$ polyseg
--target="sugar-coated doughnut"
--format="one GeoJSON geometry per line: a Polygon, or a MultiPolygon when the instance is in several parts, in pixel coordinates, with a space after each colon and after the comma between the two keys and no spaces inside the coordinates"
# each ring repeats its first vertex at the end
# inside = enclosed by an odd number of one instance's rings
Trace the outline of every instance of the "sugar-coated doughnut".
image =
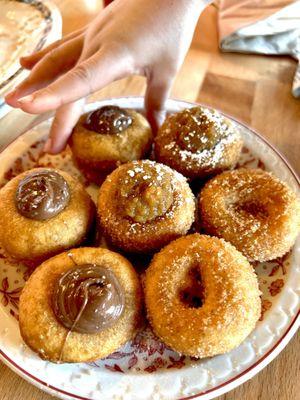
{"type": "Polygon", "coordinates": [[[179,173],[164,165],[149,160],[130,162],[119,167],[109,175],[99,190],[98,205],[98,213],[101,231],[112,244],[125,251],[134,252],[152,252],[162,247],[172,240],[187,233],[194,220],[195,212],[195,200],[191,190],[185,178],[179,173]]]}
{"type": "Polygon", "coordinates": [[[156,335],[165,343],[179,353],[199,358],[210,357],[227,352],[235,348],[250,334],[259,318],[261,310],[260,294],[257,278],[252,267],[243,255],[230,244],[221,239],[198,234],[192,234],[178,239],[172,242],[155,255],[149,267],[146,271],[145,286],[145,299],[148,318],[156,335]]]}
{"type": "Polygon", "coordinates": [[[300,229],[300,203],[295,194],[290,188],[271,173],[258,169],[248,169],[243,168],[232,171],[224,172],[211,180],[206,184],[200,194],[199,203],[200,222],[205,232],[223,238],[231,243],[251,261],[265,261],[274,259],[287,253],[293,245],[300,229]]]}

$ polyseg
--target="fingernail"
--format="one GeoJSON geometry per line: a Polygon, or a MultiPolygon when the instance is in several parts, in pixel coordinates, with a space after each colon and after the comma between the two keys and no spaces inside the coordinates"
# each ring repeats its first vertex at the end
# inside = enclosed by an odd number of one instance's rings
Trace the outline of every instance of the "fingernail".
{"type": "Polygon", "coordinates": [[[25,96],[19,99],[18,102],[22,104],[26,104],[32,102],[33,102],[34,98],[34,95],[27,95],[29,96],[25,96]]]}
{"type": "Polygon", "coordinates": [[[44,146],[43,151],[46,152],[46,153],[50,151],[52,146],[52,142],[51,138],[48,138],[44,146]]]}

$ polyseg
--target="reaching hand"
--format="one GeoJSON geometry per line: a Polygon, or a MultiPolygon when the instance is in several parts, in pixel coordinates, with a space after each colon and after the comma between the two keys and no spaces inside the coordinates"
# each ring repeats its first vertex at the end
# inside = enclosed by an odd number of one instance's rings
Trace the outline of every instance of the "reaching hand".
{"type": "Polygon", "coordinates": [[[63,149],[81,112],[85,97],[112,82],[129,75],[141,75],[147,77],[147,89],[145,97],[145,106],[148,118],[154,129],[159,125],[167,98],[174,78],[183,61],[190,44],[198,18],[207,1],[201,0],[116,0],[106,8],[85,28],[75,32],[52,44],[41,51],[20,60],[23,67],[31,70],[30,75],[12,92],[6,96],[7,103],[30,113],[40,113],[51,110],[57,110],[51,129],[49,139],[45,147],[46,152],[57,153],[63,149]]]}

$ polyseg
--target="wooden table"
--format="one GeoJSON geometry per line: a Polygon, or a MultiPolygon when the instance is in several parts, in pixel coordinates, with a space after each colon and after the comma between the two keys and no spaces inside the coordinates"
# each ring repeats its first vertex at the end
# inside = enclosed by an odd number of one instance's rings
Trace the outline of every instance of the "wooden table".
{"type": "MultiPolygon", "coordinates": [[[[191,48],[173,87],[172,96],[184,100],[202,102],[222,110],[245,122],[263,134],[285,155],[296,171],[300,174],[299,148],[300,122],[300,100],[294,99],[290,93],[292,79],[297,64],[289,58],[240,55],[236,54],[220,54],[218,50],[216,22],[217,10],[212,6],[207,8],[200,18],[191,48]]],[[[300,336],[294,338],[280,355],[258,375],[238,388],[218,398],[218,400],[299,400],[300,386],[300,363],[298,355],[300,351],[300,336]]],[[[0,362],[0,400],[49,400],[53,398],[24,381],[0,362]]],[[[96,0],[56,0],[63,16],[63,33],[65,34],[87,23],[100,10],[102,1],[96,0]]],[[[141,77],[131,77],[118,82],[91,96],[92,100],[125,95],[140,95],[144,93],[145,83],[141,77]]],[[[18,126],[24,127],[32,122],[34,117],[13,111],[0,122],[0,147],[19,134],[18,126]]]]}

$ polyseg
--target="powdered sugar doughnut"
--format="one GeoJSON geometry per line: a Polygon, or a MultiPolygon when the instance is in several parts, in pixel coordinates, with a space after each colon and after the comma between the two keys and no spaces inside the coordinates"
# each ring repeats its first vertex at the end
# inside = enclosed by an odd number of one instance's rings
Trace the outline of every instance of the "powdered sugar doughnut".
{"type": "Polygon", "coordinates": [[[123,250],[131,252],[151,252],[158,249],[182,235],[186,234],[194,221],[195,207],[195,199],[184,177],[179,173],[164,165],[148,160],[143,161],[136,161],[122,165],[109,175],[99,190],[98,207],[98,212],[101,230],[109,241],[123,250]]]}
{"type": "Polygon", "coordinates": [[[224,170],[234,167],[238,160],[242,146],[242,140],[240,134],[230,121],[217,112],[200,106],[184,110],[168,117],[161,127],[155,139],[155,152],[156,160],[170,166],[187,177],[192,179],[197,178],[204,178],[221,172],[224,170]]]}

